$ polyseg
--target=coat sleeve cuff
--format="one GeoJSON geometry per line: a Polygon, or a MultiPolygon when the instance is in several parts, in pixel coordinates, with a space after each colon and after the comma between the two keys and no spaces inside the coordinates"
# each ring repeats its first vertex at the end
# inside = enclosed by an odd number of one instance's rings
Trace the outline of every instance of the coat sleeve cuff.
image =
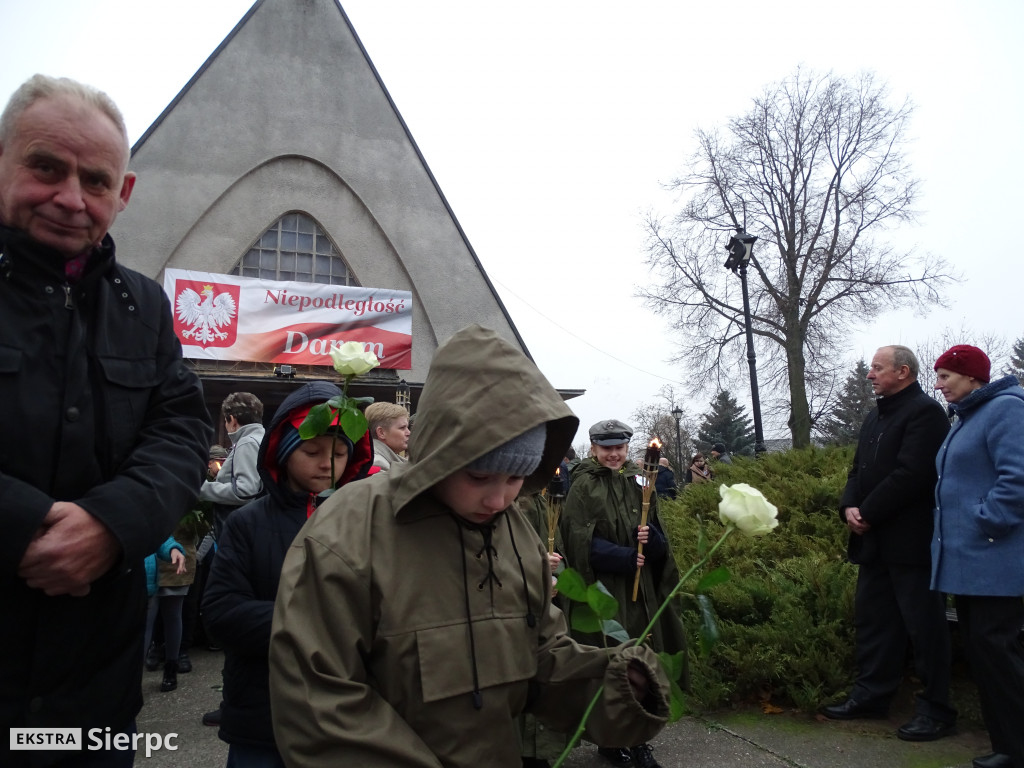
{"type": "Polygon", "coordinates": [[[615,651],[606,669],[602,699],[587,724],[587,738],[600,746],[627,746],[647,742],[659,733],[667,723],[670,710],[669,697],[670,685],[655,653],[649,647],[628,645],[615,651]],[[630,667],[641,670],[648,680],[649,690],[643,702],[636,700],[627,672],[630,667]]]}

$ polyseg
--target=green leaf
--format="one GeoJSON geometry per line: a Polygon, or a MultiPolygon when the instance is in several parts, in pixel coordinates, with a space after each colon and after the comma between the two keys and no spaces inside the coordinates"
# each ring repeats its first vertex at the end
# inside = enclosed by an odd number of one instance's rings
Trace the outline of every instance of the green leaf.
{"type": "Polygon", "coordinates": [[[674,680],[670,680],[670,708],[669,721],[674,723],[689,713],[689,708],[686,704],[686,696],[679,686],[674,680]]]}
{"type": "Polygon", "coordinates": [[[719,584],[726,582],[730,579],[730,573],[726,567],[722,566],[704,575],[698,584],[695,591],[698,593],[702,593],[706,592],[713,587],[719,584]]]}
{"type": "Polygon", "coordinates": [[[685,659],[685,651],[680,651],[674,654],[670,654],[663,651],[657,654],[663,669],[669,679],[674,681],[680,679],[684,673],[686,664],[685,659]]]}
{"type": "Polygon", "coordinates": [[[669,698],[670,710],[669,721],[674,723],[687,713],[688,708],[685,702],[685,695],[679,686],[677,681],[684,675],[686,664],[685,651],[681,651],[675,654],[669,654],[665,652],[659,652],[658,657],[663,670],[670,683],[670,693],[669,698]]]}
{"type": "Polygon", "coordinates": [[[700,647],[701,655],[706,657],[714,646],[720,639],[720,634],[715,613],[710,598],[705,594],[698,594],[697,599],[701,620],[699,631],[700,647]]]}
{"type": "Polygon", "coordinates": [[[368,422],[364,414],[357,409],[347,409],[341,412],[340,424],[346,436],[354,443],[358,441],[366,432],[368,428],[368,422]]]}
{"type": "Polygon", "coordinates": [[[597,615],[603,619],[613,619],[618,613],[619,605],[617,600],[600,581],[590,585],[587,589],[586,602],[597,615]]]}
{"type": "Polygon", "coordinates": [[[628,633],[620,623],[612,619],[606,619],[601,621],[601,631],[607,636],[619,643],[625,643],[631,639],[628,633]]]}
{"type": "Polygon", "coordinates": [[[350,397],[349,400],[352,403],[359,405],[368,405],[374,403],[374,398],[370,396],[365,396],[363,397],[350,397]]]}
{"type": "Polygon", "coordinates": [[[302,423],[299,428],[299,435],[301,439],[306,440],[322,435],[326,431],[333,421],[334,413],[328,403],[322,403],[313,407],[302,423]]]}
{"type": "MultiPolygon", "coordinates": [[[[702,520],[698,528],[698,535],[697,550],[698,558],[701,559],[706,555],[708,547],[708,541],[702,520]]],[[[697,520],[700,520],[699,515],[697,520]]]]}
{"type": "Polygon", "coordinates": [[[345,409],[348,399],[344,394],[333,397],[327,401],[327,405],[331,406],[336,411],[340,411],[345,409]]]}
{"type": "Polygon", "coordinates": [[[590,634],[600,633],[603,631],[600,619],[588,605],[584,604],[577,604],[572,607],[570,624],[573,629],[579,632],[590,634]]]}
{"type": "Polygon", "coordinates": [[[586,603],[587,597],[587,586],[582,577],[575,569],[570,567],[564,569],[558,577],[556,586],[560,596],[576,602],[586,603]]]}

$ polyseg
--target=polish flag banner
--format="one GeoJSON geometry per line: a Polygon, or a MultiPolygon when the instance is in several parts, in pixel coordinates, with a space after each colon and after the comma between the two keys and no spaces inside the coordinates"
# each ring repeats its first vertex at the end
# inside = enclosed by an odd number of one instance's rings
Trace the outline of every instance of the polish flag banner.
{"type": "Polygon", "coordinates": [[[412,295],[409,291],[286,281],[275,281],[187,270],[165,269],[163,287],[170,300],[175,332],[182,344],[184,357],[198,359],[320,365],[331,365],[330,350],[346,342],[357,341],[380,360],[382,369],[411,370],[412,334],[412,295]]]}

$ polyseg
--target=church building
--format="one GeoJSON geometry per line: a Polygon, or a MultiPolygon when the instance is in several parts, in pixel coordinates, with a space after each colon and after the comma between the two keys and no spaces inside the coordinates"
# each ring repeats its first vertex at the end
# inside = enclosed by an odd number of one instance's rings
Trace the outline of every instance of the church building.
{"type": "MultiPolygon", "coordinates": [[[[350,295],[383,309],[385,296],[405,307],[402,332],[377,330],[387,338],[405,337],[403,354],[385,354],[382,366],[356,381],[352,393],[394,402],[399,385],[408,384],[413,409],[437,345],[471,322],[488,326],[529,354],[517,330],[341,5],[335,0],[258,0],[133,147],[129,168],[140,178],[130,205],[118,218],[112,233],[132,267],[168,285],[193,285],[194,291],[169,292],[176,317],[195,319],[204,299],[208,309],[218,302],[224,320],[235,309],[242,335],[238,288],[268,305],[316,289],[323,307],[357,306],[350,295]]],[[[289,357],[309,335],[289,325],[288,342],[249,345],[246,352],[230,354],[212,320],[203,343],[195,326],[183,341],[184,352],[203,380],[211,413],[216,417],[222,399],[232,391],[251,391],[263,400],[268,417],[297,383],[310,378],[339,379],[326,355],[328,343],[308,342],[307,353],[317,349],[321,357],[289,357]]],[[[372,331],[370,322],[350,312],[330,339],[372,331]]],[[[366,349],[384,349],[369,340],[366,349]]]]}

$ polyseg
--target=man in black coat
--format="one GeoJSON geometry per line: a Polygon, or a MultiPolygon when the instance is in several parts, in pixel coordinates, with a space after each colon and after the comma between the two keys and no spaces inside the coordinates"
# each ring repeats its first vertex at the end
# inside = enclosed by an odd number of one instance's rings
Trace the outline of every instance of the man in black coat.
{"type": "Polygon", "coordinates": [[[675,499],[677,495],[678,488],[674,473],[667,458],[663,457],[659,459],[659,464],[655,484],[655,489],[658,496],[662,498],[675,499]]]}
{"type": "Polygon", "coordinates": [[[104,756],[90,748],[132,735],[141,705],[142,642],[147,591],[143,558],[156,551],[194,501],[206,467],[211,430],[199,381],[183,361],[166,296],[157,283],[117,263],[108,229],[129,200],[135,176],[127,171],[129,151],[123,119],[109,96],[73,81],[35,75],[15,92],[0,118],[0,436],[0,517],[4,524],[0,562],[0,728],[81,728],[81,751],[1,751],[0,766],[83,765],[132,766],[134,750],[117,747],[104,756]]]}
{"type": "Polygon", "coordinates": [[[950,636],[946,625],[944,596],[930,590],[930,546],[933,524],[933,500],[936,481],[935,456],[950,426],[943,408],[923,391],[917,381],[919,363],[910,348],[888,345],[877,350],[867,376],[879,400],[861,428],[857,450],[840,503],[840,516],[850,530],[848,553],[850,561],[859,565],[855,604],[857,678],[847,701],[824,708],[823,713],[833,719],[884,718],[902,680],[908,642],[913,646],[917,674],[925,688],[917,694],[914,718],[897,731],[901,740],[929,741],[951,734],[957,713],[949,704],[950,662],[950,636]]]}

